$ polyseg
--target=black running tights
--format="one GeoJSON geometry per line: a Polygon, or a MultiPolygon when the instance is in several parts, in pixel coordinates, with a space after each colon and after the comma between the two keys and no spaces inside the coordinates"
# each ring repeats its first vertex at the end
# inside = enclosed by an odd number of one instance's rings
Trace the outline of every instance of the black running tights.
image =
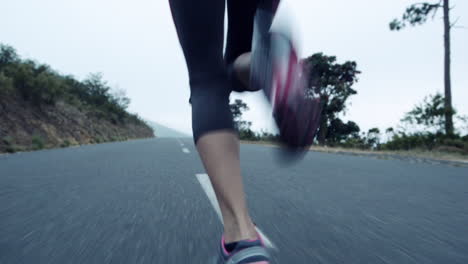
{"type": "Polygon", "coordinates": [[[195,144],[202,135],[213,131],[224,130],[235,130],[229,104],[229,96],[232,89],[227,77],[226,65],[232,63],[238,56],[251,50],[254,16],[259,0],[227,0],[228,16],[228,31],[225,55],[223,52],[225,0],[169,0],[174,21],[179,39],[185,58],[188,70],[190,83],[190,100],[192,107],[192,126],[195,144]]]}

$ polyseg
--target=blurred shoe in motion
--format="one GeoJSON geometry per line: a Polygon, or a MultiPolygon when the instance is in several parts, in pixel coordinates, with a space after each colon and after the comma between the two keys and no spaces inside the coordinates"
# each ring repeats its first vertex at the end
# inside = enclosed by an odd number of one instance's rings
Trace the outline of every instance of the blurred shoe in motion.
{"type": "Polygon", "coordinates": [[[298,53],[288,31],[284,29],[276,31],[270,30],[277,6],[273,1],[264,1],[264,5],[259,7],[255,16],[254,32],[252,50],[251,75],[251,85],[253,90],[262,89],[272,106],[273,116],[279,130],[281,142],[285,145],[288,158],[296,159],[304,154],[312,144],[320,123],[321,105],[319,98],[312,98],[306,94],[307,76],[303,66],[298,57],[298,53]]]}
{"type": "Polygon", "coordinates": [[[225,244],[224,236],[223,235],[220,245],[219,254],[212,263],[215,264],[269,264],[270,257],[260,237],[258,240],[244,240],[229,244],[225,244]]]}

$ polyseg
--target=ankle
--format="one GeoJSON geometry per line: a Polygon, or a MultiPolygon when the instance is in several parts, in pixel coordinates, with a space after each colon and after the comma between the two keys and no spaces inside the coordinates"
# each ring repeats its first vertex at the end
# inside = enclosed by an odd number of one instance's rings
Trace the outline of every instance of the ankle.
{"type": "Polygon", "coordinates": [[[227,243],[235,242],[236,241],[252,239],[257,239],[258,237],[255,227],[251,220],[249,219],[250,220],[240,222],[236,221],[232,223],[225,223],[224,230],[224,234],[226,244],[227,243]]]}

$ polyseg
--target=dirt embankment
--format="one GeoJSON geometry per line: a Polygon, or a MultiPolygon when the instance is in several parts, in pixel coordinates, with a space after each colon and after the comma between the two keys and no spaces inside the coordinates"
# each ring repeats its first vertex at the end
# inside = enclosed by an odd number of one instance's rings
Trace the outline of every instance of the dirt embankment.
{"type": "Polygon", "coordinates": [[[122,121],[106,117],[97,111],[93,111],[79,108],[62,102],[58,102],[54,105],[47,105],[39,107],[35,106],[21,98],[12,96],[9,97],[1,95],[0,100],[0,153],[5,152],[11,152],[40,149],[45,148],[64,147],[74,145],[88,144],[131,139],[154,137],[153,130],[147,125],[136,117],[132,116],[125,117],[122,121]]]}

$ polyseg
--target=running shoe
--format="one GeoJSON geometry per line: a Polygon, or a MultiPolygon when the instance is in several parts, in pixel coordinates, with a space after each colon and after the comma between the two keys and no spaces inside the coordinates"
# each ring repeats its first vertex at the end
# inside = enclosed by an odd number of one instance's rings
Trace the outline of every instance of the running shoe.
{"type": "Polygon", "coordinates": [[[217,255],[212,264],[269,264],[270,257],[260,237],[258,240],[244,240],[236,242],[234,249],[233,249],[228,252],[225,245],[224,235],[221,240],[218,257],[217,255]]]}
{"type": "Polygon", "coordinates": [[[288,153],[297,155],[288,155],[294,157],[300,156],[306,152],[312,144],[320,122],[321,110],[320,98],[313,98],[306,94],[307,78],[307,74],[298,56],[298,53],[291,39],[289,31],[285,30],[275,32],[270,30],[276,9],[272,9],[259,7],[255,17],[254,34],[252,50],[251,85],[255,87],[261,87],[270,103],[272,107],[273,116],[279,130],[280,138],[281,142],[287,147],[288,153]]]}

